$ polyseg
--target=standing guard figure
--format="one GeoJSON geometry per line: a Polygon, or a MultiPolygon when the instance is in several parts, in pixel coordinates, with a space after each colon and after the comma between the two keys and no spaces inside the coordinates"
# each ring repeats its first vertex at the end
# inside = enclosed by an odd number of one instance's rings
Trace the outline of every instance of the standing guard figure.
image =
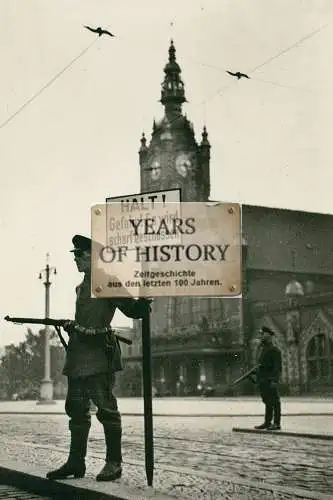
{"type": "Polygon", "coordinates": [[[47,473],[47,479],[63,479],[73,476],[78,479],[84,477],[86,469],[85,460],[89,430],[91,425],[90,400],[97,406],[96,417],[103,424],[106,446],[106,462],[102,470],[96,477],[97,481],[112,481],[122,476],[122,466],[121,438],[122,434],[121,419],[116,399],[113,393],[116,372],[122,370],[120,347],[116,338],[109,328],[117,307],[128,317],[137,319],[142,317],[149,308],[149,301],[144,299],[122,298],[103,299],[91,298],[91,256],[92,240],[77,234],[72,240],[74,247],[74,258],[79,272],[84,272],[83,282],[76,288],[76,306],[75,321],[69,321],[64,328],[69,337],[65,366],[63,372],[68,377],[68,389],[65,407],[66,413],[70,419],[69,426],[71,437],[69,455],[66,463],[56,470],[47,473]]]}
{"type": "Polygon", "coordinates": [[[282,368],[281,352],[273,343],[274,332],[269,328],[264,326],[260,331],[262,336],[261,345],[261,349],[259,357],[259,367],[256,373],[256,381],[259,387],[261,398],[265,405],[265,418],[264,423],[258,426],[255,426],[256,429],[279,430],[281,429],[280,423],[281,419],[281,405],[278,386],[282,368]]]}

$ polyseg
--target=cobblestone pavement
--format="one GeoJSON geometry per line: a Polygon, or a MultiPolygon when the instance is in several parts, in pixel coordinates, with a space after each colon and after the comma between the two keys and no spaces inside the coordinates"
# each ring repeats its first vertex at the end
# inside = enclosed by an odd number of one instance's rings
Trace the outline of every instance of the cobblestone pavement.
{"type": "MultiPolygon", "coordinates": [[[[219,487],[213,477],[231,477],[241,480],[305,489],[311,492],[320,492],[333,495],[333,450],[332,441],[265,434],[251,434],[231,433],[232,425],[251,426],[258,422],[258,418],[245,418],[239,419],[215,417],[154,417],[155,450],[155,464],[158,469],[163,468],[164,482],[168,477],[169,471],[178,466],[188,468],[192,474],[198,471],[198,477],[186,478],[182,482],[182,498],[187,498],[183,490],[191,490],[194,481],[201,492],[199,498],[204,498],[203,493],[209,484],[210,489],[219,487]]],[[[0,434],[2,442],[8,440],[7,449],[10,458],[15,459],[15,450],[10,444],[11,440],[32,445],[30,451],[32,462],[39,464],[42,456],[47,457],[47,447],[53,448],[52,457],[49,463],[56,466],[61,463],[68,445],[68,419],[61,415],[0,415],[0,434]],[[38,448],[39,444],[45,447],[42,453],[38,448]]],[[[145,481],[143,464],[144,458],[143,417],[123,417],[123,454],[129,485],[145,481]],[[141,478],[135,477],[131,467],[133,463],[141,463],[141,478]]],[[[93,416],[89,444],[89,453],[92,473],[96,473],[101,466],[104,455],[104,440],[102,427],[93,416]]],[[[285,426],[291,418],[299,422],[300,428],[312,420],[312,427],[323,428],[333,428],[333,417],[317,417],[284,417],[285,426]]],[[[169,478],[168,494],[175,479],[169,478]]],[[[189,498],[193,496],[193,491],[188,491],[189,498]]],[[[229,498],[209,496],[207,498],[229,498]]]]}
{"type": "Polygon", "coordinates": [[[13,500],[15,499],[20,500],[46,500],[51,498],[47,497],[38,495],[31,493],[25,491],[12,486],[2,485],[0,485],[0,499],[13,500]]]}

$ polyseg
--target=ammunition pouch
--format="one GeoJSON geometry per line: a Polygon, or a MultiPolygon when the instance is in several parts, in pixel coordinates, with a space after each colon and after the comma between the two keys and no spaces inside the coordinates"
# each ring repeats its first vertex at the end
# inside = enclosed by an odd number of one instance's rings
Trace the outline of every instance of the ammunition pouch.
{"type": "Polygon", "coordinates": [[[113,331],[109,329],[105,336],[105,344],[107,351],[112,350],[112,352],[115,348],[116,343],[117,345],[117,340],[113,331]]]}
{"type": "Polygon", "coordinates": [[[105,337],[105,344],[110,372],[114,372],[121,371],[123,367],[121,359],[121,349],[120,344],[113,331],[109,331],[105,337]]]}

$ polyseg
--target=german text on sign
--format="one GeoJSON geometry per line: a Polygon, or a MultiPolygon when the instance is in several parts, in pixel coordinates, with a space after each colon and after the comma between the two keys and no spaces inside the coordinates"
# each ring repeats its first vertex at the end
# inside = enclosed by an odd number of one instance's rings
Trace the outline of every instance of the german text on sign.
{"type": "Polygon", "coordinates": [[[174,296],[232,296],[241,294],[241,228],[240,205],[227,203],[211,204],[202,202],[168,203],[168,215],[164,205],[158,202],[148,210],[131,211],[124,213],[122,204],[117,202],[108,207],[104,204],[92,207],[92,238],[94,242],[92,256],[92,294],[97,297],[122,297],[126,296],[143,297],[174,296]],[[120,221],[111,231],[110,219],[120,221]]]}

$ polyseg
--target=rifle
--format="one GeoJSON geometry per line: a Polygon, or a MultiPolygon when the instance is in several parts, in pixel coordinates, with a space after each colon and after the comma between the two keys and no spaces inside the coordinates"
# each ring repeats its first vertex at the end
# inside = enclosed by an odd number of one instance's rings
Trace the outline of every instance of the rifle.
{"type": "Polygon", "coordinates": [[[234,381],[232,382],[231,386],[233,386],[239,383],[248,378],[251,378],[251,375],[254,375],[257,371],[260,365],[259,364],[252,368],[240,377],[234,381]]]}
{"type": "MultiPolygon", "coordinates": [[[[63,346],[67,349],[67,345],[61,334],[60,328],[64,326],[69,321],[64,319],[57,319],[45,318],[41,319],[33,318],[21,318],[5,316],[4,320],[19,324],[39,324],[43,325],[54,326],[58,334],[60,339],[63,346]]],[[[115,335],[117,340],[131,346],[132,341],[119,335],[115,335]]],[[[112,331],[110,328],[107,333],[112,331]]]]}

